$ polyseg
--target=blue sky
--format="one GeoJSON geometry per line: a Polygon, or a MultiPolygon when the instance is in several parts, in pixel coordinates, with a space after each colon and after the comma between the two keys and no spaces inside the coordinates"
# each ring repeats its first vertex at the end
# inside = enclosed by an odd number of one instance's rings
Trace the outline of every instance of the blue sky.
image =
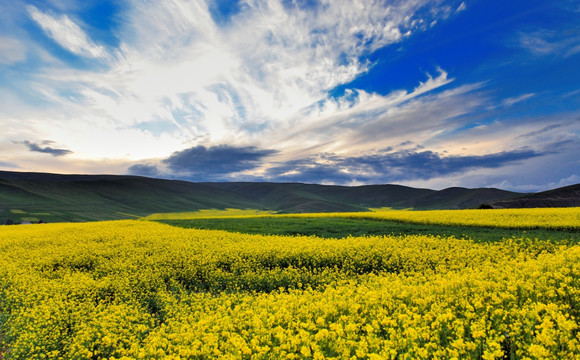
{"type": "Polygon", "coordinates": [[[70,0],[0,1],[0,170],[49,172],[130,174],[196,181],[272,181],[353,185],[391,183],[438,189],[452,186],[491,187],[527,192],[580,183],[580,3],[576,0],[492,0],[438,1],[249,0],[77,1],[70,0]]]}

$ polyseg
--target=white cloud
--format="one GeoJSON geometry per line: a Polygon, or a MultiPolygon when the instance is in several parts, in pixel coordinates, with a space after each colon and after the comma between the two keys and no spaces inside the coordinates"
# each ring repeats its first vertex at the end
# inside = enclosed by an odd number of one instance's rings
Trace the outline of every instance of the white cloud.
{"type": "Polygon", "coordinates": [[[94,44],[87,36],[83,30],[66,15],[61,15],[59,18],[42,12],[33,5],[29,5],[27,9],[31,17],[45,32],[49,36],[56,42],[65,49],[77,55],[94,58],[106,58],[108,55],[104,47],[94,44]]]}
{"type": "Polygon", "coordinates": [[[578,45],[572,46],[565,52],[564,56],[567,57],[580,53],[580,44],[576,44],[578,45]]]}
{"type": "Polygon", "coordinates": [[[524,101],[536,95],[537,94],[531,93],[527,93],[529,94],[523,94],[519,96],[515,97],[507,98],[502,101],[502,104],[505,106],[512,106],[517,103],[524,101]]]}
{"type": "Polygon", "coordinates": [[[279,147],[289,152],[297,141],[311,151],[345,153],[374,149],[405,141],[412,137],[425,141],[433,136],[433,131],[447,120],[467,112],[480,103],[467,101],[468,94],[480,85],[467,86],[430,97],[421,97],[428,93],[452,82],[445,71],[439,69],[440,73],[437,77],[428,76],[428,80],[419,84],[413,91],[398,90],[384,96],[362,90],[348,90],[343,97],[335,99],[330,98],[296,115],[296,118],[280,131],[276,128],[268,134],[279,147]]]}
{"type": "MultiPolygon", "coordinates": [[[[379,2],[322,1],[318,9],[287,8],[278,1],[245,1],[240,13],[233,16],[228,24],[220,27],[213,20],[207,4],[203,1],[168,0],[156,2],[133,1],[122,15],[124,25],[116,32],[122,44],[109,57],[110,70],[97,72],[50,69],[39,76],[37,88],[44,98],[60,108],[63,119],[93,119],[70,127],[77,128],[100,123],[113,132],[115,128],[143,127],[147,123],[166,123],[163,133],[177,138],[173,150],[179,150],[184,137],[201,139],[209,145],[229,142],[268,143],[263,133],[292,126],[306,110],[326,98],[328,90],[352,80],[373,66],[363,58],[378,48],[400,41],[419,29],[415,13],[424,6],[432,6],[425,0],[416,0],[390,5],[379,2]]],[[[95,43],[67,15],[53,16],[29,5],[29,14],[56,42],[73,53],[89,57],[108,57],[107,50],[95,43]]],[[[446,79],[446,74],[419,85],[415,93],[431,91],[446,79]]],[[[168,150],[164,148],[159,155],[165,155],[168,150]]]]}
{"type": "Polygon", "coordinates": [[[521,33],[519,40],[519,45],[524,48],[535,54],[540,55],[544,55],[553,53],[557,50],[557,46],[553,43],[548,40],[550,33],[545,31],[537,31],[532,33],[521,33]]]}
{"type": "Polygon", "coordinates": [[[86,9],[87,4],[76,0],[45,0],[52,6],[60,11],[64,12],[69,11],[77,11],[83,8],[84,6],[86,9]]]}
{"type": "Polygon", "coordinates": [[[21,62],[26,60],[26,50],[24,45],[18,40],[13,38],[5,37],[0,37],[0,64],[10,65],[21,62]]]}
{"type": "Polygon", "coordinates": [[[451,176],[424,180],[416,180],[405,182],[409,186],[425,187],[438,189],[458,185],[468,187],[494,187],[508,190],[524,192],[536,192],[573,184],[580,182],[577,173],[570,169],[580,169],[580,161],[578,157],[578,150],[580,146],[580,121],[574,121],[575,114],[558,114],[550,117],[543,116],[534,118],[521,119],[515,123],[498,123],[483,129],[474,129],[462,132],[461,137],[450,140],[444,139],[443,144],[450,154],[474,154],[483,155],[499,151],[509,151],[513,149],[532,149],[542,155],[518,163],[493,169],[475,170],[451,176]],[[465,152],[461,152],[462,147],[466,147],[465,152]],[[525,136],[520,135],[525,132],[525,136]]]}
{"type": "Polygon", "coordinates": [[[573,174],[562,178],[557,178],[551,181],[540,183],[533,184],[524,182],[519,182],[513,179],[509,180],[504,180],[500,182],[488,186],[513,191],[527,193],[532,193],[545,191],[568,186],[578,184],[580,184],[580,175],[576,174],[573,174]]]}
{"type": "Polygon", "coordinates": [[[580,30],[577,26],[561,31],[555,31],[543,29],[527,32],[521,32],[517,41],[518,46],[527,50],[537,56],[544,56],[549,55],[567,57],[574,55],[580,52],[580,37],[577,32],[580,30]]]}
{"type": "Polygon", "coordinates": [[[466,4],[464,3],[466,2],[462,2],[458,8],[457,7],[456,12],[460,12],[466,10],[467,8],[466,4]]]}
{"type": "Polygon", "coordinates": [[[526,193],[532,193],[544,191],[554,189],[571,185],[580,184],[580,176],[574,174],[564,178],[560,179],[556,181],[552,181],[548,183],[542,184],[518,184],[514,185],[511,181],[507,180],[491,185],[490,187],[493,187],[503,189],[508,189],[511,191],[526,193]]]}
{"type": "MultiPolygon", "coordinates": [[[[388,6],[381,2],[324,0],[317,9],[286,7],[279,1],[245,1],[240,12],[223,24],[215,24],[206,2],[174,0],[144,2],[135,0],[125,9],[116,35],[121,42],[118,48],[108,50],[96,43],[66,15],[51,15],[29,6],[30,14],[49,36],[66,49],[80,56],[107,59],[107,69],[83,70],[59,67],[47,69],[34,77],[32,87],[50,105],[50,111],[27,113],[14,120],[14,126],[2,139],[28,140],[27,133],[54,140],[74,152],[68,159],[53,159],[42,167],[57,166],[68,171],[76,161],[85,169],[96,169],[94,158],[117,169],[128,162],[165,158],[175,151],[198,145],[210,146],[224,144],[283,150],[274,160],[283,161],[326,151],[344,155],[370,152],[409,140],[428,146],[433,150],[461,154],[465,139],[453,144],[453,132],[470,120],[462,118],[488,104],[487,95],[481,93],[482,83],[451,87],[453,80],[443,69],[421,81],[417,79],[415,88],[397,90],[385,95],[349,88],[341,98],[329,97],[329,90],[351,81],[372,69],[375,65],[364,59],[378,48],[403,41],[417,31],[424,31],[433,20],[441,20],[463,6],[434,10],[438,3],[420,0],[399,2],[388,6]]],[[[485,140],[471,146],[467,154],[484,154],[491,144],[499,152],[519,130],[502,128],[504,133],[475,128],[469,135],[471,140],[483,138],[476,132],[488,131],[485,140]],[[486,141],[499,134],[498,140],[486,141]]],[[[39,166],[37,161],[16,148],[15,156],[23,166],[39,166]]],[[[525,94],[517,98],[508,99],[506,105],[512,105],[534,94],[525,94]]],[[[0,109],[0,121],[6,122],[7,114],[0,109]]]]}
{"type": "Polygon", "coordinates": [[[580,178],[579,174],[574,174],[570,175],[570,168],[565,168],[573,163],[568,161],[571,154],[567,154],[563,161],[552,156],[539,157],[527,160],[518,164],[509,165],[496,169],[482,169],[469,171],[465,173],[425,180],[415,180],[405,181],[404,185],[415,187],[420,187],[434,189],[442,189],[454,186],[460,186],[472,188],[486,187],[489,188],[497,188],[510,191],[526,193],[543,191],[576,184],[580,183],[580,178]],[[537,169],[533,166],[540,166],[547,171],[543,174],[538,174],[537,169]]]}

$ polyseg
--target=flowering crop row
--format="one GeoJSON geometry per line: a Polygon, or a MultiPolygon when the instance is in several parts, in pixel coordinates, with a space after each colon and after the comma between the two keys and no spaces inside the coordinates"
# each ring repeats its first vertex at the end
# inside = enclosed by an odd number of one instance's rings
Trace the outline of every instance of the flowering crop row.
{"type": "Polygon", "coordinates": [[[4,359],[269,359],[273,358],[302,359],[580,359],[580,246],[512,238],[496,243],[476,243],[471,240],[428,236],[351,237],[339,240],[310,237],[267,236],[177,228],[153,222],[131,220],[80,224],[53,224],[0,228],[0,356],[4,359]]]}
{"type": "Polygon", "coordinates": [[[414,211],[388,210],[379,210],[372,212],[342,213],[295,214],[289,215],[276,215],[276,216],[299,217],[326,217],[330,216],[357,219],[368,219],[444,225],[463,226],[480,226],[506,228],[538,228],[570,230],[580,229],[580,208],[540,208],[518,209],[468,210],[436,210],[414,211]]]}

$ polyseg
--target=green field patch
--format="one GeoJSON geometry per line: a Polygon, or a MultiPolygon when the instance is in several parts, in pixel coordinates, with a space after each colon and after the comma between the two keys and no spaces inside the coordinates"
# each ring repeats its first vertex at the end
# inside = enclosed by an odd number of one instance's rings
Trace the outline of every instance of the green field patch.
{"type": "Polygon", "coordinates": [[[229,208],[225,209],[203,209],[198,211],[186,212],[164,213],[157,213],[144,217],[145,220],[182,220],[202,218],[227,217],[249,216],[270,215],[275,214],[275,212],[267,210],[245,209],[238,209],[229,208]]]}
{"type": "Polygon", "coordinates": [[[158,221],[170,225],[185,228],[212,229],[251,234],[278,235],[299,235],[316,236],[324,238],[345,238],[351,236],[393,235],[427,235],[454,236],[458,238],[468,238],[478,241],[486,242],[497,241],[508,238],[519,237],[557,241],[564,241],[577,242],[580,234],[578,231],[569,231],[542,229],[531,229],[525,230],[467,226],[454,226],[408,223],[397,221],[340,218],[336,217],[283,217],[270,216],[266,217],[229,218],[193,219],[181,220],[171,219],[158,221]]]}
{"type": "Polygon", "coordinates": [[[141,218],[141,216],[133,214],[125,213],[121,212],[117,212],[117,214],[129,217],[130,218],[141,218]]]}
{"type": "Polygon", "coordinates": [[[22,210],[15,209],[11,209],[10,212],[14,214],[26,214],[26,212],[22,210]]]}

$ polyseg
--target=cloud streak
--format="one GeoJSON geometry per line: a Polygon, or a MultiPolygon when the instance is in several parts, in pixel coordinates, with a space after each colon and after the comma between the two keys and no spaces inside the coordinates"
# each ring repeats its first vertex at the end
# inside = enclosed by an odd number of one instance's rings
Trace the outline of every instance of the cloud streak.
{"type": "Polygon", "coordinates": [[[11,168],[18,168],[19,166],[15,164],[8,162],[0,161],[0,167],[11,168]]]}
{"type": "Polygon", "coordinates": [[[31,152],[36,152],[48,154],[57,157],[68,155],[73,153],[72,151],[65,149],[54,148],[50,146],[55,143],[52,141],[47,140],[43,141],[39,144],[28,141],[21,142],[26,145],[31,152]]]}
{"type": "Polygon", "coordinates": [[[457,117],[468,112],[486,100],[475,97],[472,92],[480,86],[479,84],[469,85],[427,96],[431,92],[438,90],[453,81],[444,70],[439,69],[439,74],[436,78],[428,74],[426,82],[421,82],[412,91],[397,90],[385,95],[348,88],[343,96],[336,98],[328,98],[304,110],[295,121],[290,121],[284,131],[269,134],[281,148],[291,148],[297,140],[305,147],[318,152],[336,152],[364,151],[384,147],[385,142],[394,144],[405,141],[411,136],[423,141],[432,137],[435,129],[457,117]]]}
{"type": "Polygon", "coordinates": [[[525,101],[530,98],[534,97],[537,94],[531,93],[527,94],[525,94],[515,97],[507,98],[503,100],[502,104],[505,106],[512,106],[517,103],[525,101]]]}
{"type": "Polygon", "coordinates": [[[0,37],[0,54],[3,54],[0,57],[0,64],[10,65],[18,63],[24,61],[26,58],[26,51],[24,47],[21,42],[16,39],[8,37],[0,37]]]}
{"type": "Polygon", "coordinates": [[[332,154],[324,154],[301,160],[292,161],[282,165],[273,167],[266,172],[266,178],[278,181],[294,181],[318,183],[386,183],[421,179],[426,180],[452,175],[472,170],[496,168],[544,155],[536,151],[523,149],[496,153],[478,156],[446,156],[430,151],[405,150],[393,151],[388,149],[377,153],[356,157],[345,157],[332,154]]]}
{"type": "Polygon", "coordinates": [[[580,53],[580,36],[578,36],[578,31],[580,31],[580,27],[576,25],[572,25],[571,28],[566,31],[555,31],[543,29],[520,33],[518,41],[519,46],[527,50],[531,53],[537,56],[546,56],[550,55],[555,56],[561,56],[566,58],[574,55],[580,53]]]}
{"type": "Polygon", "coordinates": [[[33,5],[28,5],[27,9],[31,17],[44,31],[48,36],[65,49],[77,55],[92,58],[104,58],[108,55],[105,48],[92,42],[81,28],[66,15],[54,16],[43,12],[33,5]]]}

